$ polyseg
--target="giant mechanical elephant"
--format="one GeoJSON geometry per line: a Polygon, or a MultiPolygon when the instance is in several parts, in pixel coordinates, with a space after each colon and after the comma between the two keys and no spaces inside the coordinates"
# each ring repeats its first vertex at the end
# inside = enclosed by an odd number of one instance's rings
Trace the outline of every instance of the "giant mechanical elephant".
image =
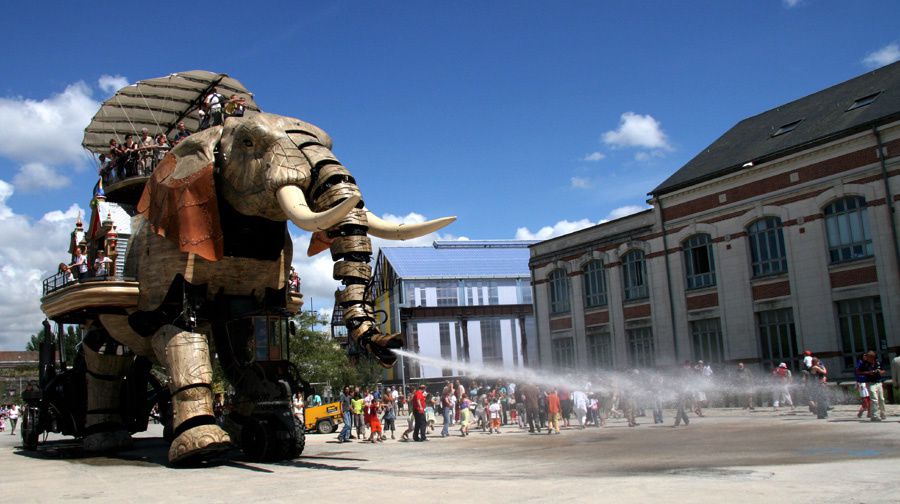
{"type": "MultiPolygon", "coordinates": [[[[201,457],[230,445],[235,432],[246,438],[241,445],[252,450],[255,444],[290,438],[290,433],[261,434],[245,424],[243,430],[221,429],[213,417],[210,353],[214,351],[237,393],[236,418],[251,418],[269,398],[283,397],[282,369],[239,370],[254,350],[248,316],[284,312],[286,297],[285,287],[293,250],[286,220],[314,234],[309,254],[329,248],[335,262],[333,276],[345,286],[335,294],[353,342],[388,367],[396,360],[392,350],[402,345],[399,335],[379,332],[367,294],[371,278],[369,235],[391,239],[407,239],[430,233],[455,220],[451,217],[413,225],[390,224],[367,211],[352,175],[331,153],[332,140],[320,129],[297,119],[262,113],[251,116],[228,118],[225,123],[191,135],[175,146],[153,173],[138,204],[125,264],[126,275],[138,278],[140,289],[137,309],[128,314],[101,314],[99,327],[92,329],[167,367],[174,414],[168,458],[173,464],[201,457]]],[[[128,441],[109,412],[114,410],[115,394],[108,392],[127,365],[120,351],[110,351],[114,344],[85,348],[88,371],[88,406],[86,447],[112,449],[128,441]]],[[[277,458],[297,454],[290,447],[280,451],[270,448],[265,456],[277,458]]]]}

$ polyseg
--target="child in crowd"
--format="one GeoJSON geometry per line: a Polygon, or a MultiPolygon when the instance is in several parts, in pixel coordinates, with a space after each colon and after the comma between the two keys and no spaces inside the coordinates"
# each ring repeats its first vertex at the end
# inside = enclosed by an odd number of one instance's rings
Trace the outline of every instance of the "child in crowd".
{"type": "Polygon", "coordinates": [[[384,441],[382,426],[378,416],[381,408],[381,403],[377,400],[372,400],[364,409],[364,415],[365,421],[370,430],[370,435],[368,439],[368,442],[372,443],[384,441]]]}
{"type": "Polygon", "coordinates": [[[465,393],[461,396],[460,403],[460,430],[461,436],[466,437],[469,433],[469,426],[471,419],[471,402],[465,393]]]}
{"type": "Polygon", "coordinates": [[[501,416],[501,406],[497,397],[495,397],[489,407],[490,428],[489,433],[495,433],[500,434],[501,416]]]}
{"type": "Polygon", "coordinates": [[[435,409],[435,405],[437,401],[437,396],[432,395],[430,399],[427,401],[425,411],[426,422],[429,429],[432,433],[434,430],[434,425],[436,420],[435,409]]]}

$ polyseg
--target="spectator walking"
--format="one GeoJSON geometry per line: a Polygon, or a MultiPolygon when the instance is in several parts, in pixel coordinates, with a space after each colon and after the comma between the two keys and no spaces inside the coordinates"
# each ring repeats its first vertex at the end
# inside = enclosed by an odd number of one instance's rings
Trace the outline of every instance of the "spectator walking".
{"type": "Polygon", "coordinates": [[[426,418],[425,414],[426,410],[426,385],[422,383],[414,394],[412,400],[412,407],[414,418],[414,425],[413,440],[417,442],[427,441],[426,430],[426,418]]]}
{"type": "Polygon", "coordinates": [[[588,398],[585,392],[577,390],[572,392],[571,396],[573,404],[573,412],[576,420],[578,420],[582,430],[586,427],[588,408],[588,398]]]}
{"type": "Polygon", "coordinates": [[[525,412],[529,429],[529,433],[534,433],[542,428],[539,417],[539,401],[540,391],[534,384],[526,384],[519,387],[523,396],[525,407],[525,412]],[[537,429],[534,427],[537,423],[537,429]]]}
{"type": "Polygon", "coordinates": [[[444,390],[442,394],[441,401],[443,424],[441,435],[441,437],[449,437],[449,429],[453,422],[454,410],[454,406],[451,397],[454,397],[452,390],[449,385],[444,390]]]}
{"type": "Polygon", "coordinates": [[[357,435],[357,439],[361,441],[365,439],[365,428],[363,410],[365,406],[365,402],[358,390],[354,395],[351,401],[353,414],[353,423],[356,429],[357,435]]]}
{"type": "Polygon", "coordinates": [[[10,435],[15,435],[15,430],[17,425],[20,412],[18,404],[12,404],[7,413],[11,427],[10,435]]]}
{"type": "Polygon", "coordinates": [[[501,415],[502,407],[499,398],[495,397],[488,408],[488,410],[490,421],[490,427],[489,434],[495,433],[500,434],[501,419],[501,415]]]}
{"type": "Polygon", "coordinates": [[[825,419],[828,415],[829,404],[827,392],[827,369],[820,359],[813,357],[810,369],[810,378],[813,382],[812,400],[814,405],[814,409],[818,419],[825,419]]]}
{"type": "Polygon", "coordinates": [[[736,393],[744,409],[754,410],[754,398],[753,379],[751,371],[740,361],[737,365],[736,374],[736,385],[738,389],[736,393]]]}
{"type": "Polygon", "coordinates": [[[870,402],[869,417],[872,421],[880,421],[886,419],[884,395],[882,382],[886,373],[877,358],[877,354],[873,351],[868,351],[856,365],[856,373],[857,377],[862,377],[866,386],[870,402]],[[876,407],[878,411],[878,417],[875,413],[876,407]]]}
{"type": "Polygon", "coordinates": [[[386,433],[389,429],[392,441],[395,438],[395,423],[397,412],[395,403],[387,393],[383,405],[383,429],[386,433]]]}
{"type": "Polygon", "coordinates": [[[555,431],[558,435],[560,432],[560,428],[559,424],[561,408],[560,404],[560,400],[555,388],[547,395],[546,399],[548,416],[548,435],[555,431]]]}
{"type": "Polygon", "coordinates": [[[790,391],[790,386],[792,382],[792,374],[785,363],[781,362],[778,367],[773,370],[772,374],[774,382],[773,389],[773,407],[776,411],[782,403],[790,406],[791,410],[794,410],[794,405],[790,391]]]}
{"type": "Polygon", "coordinates": [[[339,401],[341,406],[343,426],[338,438],[339,443],[349,442],[352,434],[353,421],[352,404],[349,387],[345,386],[340,396],[339,401]]]}
{"type": "Polygon", "coordinates": [[[460,414],[460,432],[462,437],[468,436],[469,432],[469,425],[471,421],[471,402],[465,392],[461,397],[459,404],[460,414]]]}

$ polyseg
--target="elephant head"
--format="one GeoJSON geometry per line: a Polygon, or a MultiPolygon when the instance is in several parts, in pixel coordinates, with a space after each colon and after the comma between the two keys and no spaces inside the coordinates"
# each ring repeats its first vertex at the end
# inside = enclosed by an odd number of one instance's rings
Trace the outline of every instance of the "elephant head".
{"type": "Polygon", "coordinates": [[[396,358],[390,349],[403,345],[398,335],[382,335],[376,324],[367,291],[371,280],[371,244],[368,235],[397,240],[411,239],[437,230],[454,221],[455,216],[417,224],[395,224],[384,221],[367,210],[353,176],[334,156],[330,137],[318,127],[296,119],[272,114],[259,113],[251,116],[227,118],[224,125],[213,127],[187,137],[160,163],[138,206],[155,232],[177,242],[181,251],[193,253],[209,261],[219,261],[226,253],[218,210],[220,197],[237,213],[276,222],[293,221],[299,228],[314,233],[308,253],[312,255],[330,247],[334,265],[333,277],[342,282],[344,288],[336,293],[336,300],[344,309],[344,317],[350,336],[359,348],[369,351],[385,366],[391,366],[396,358]]]}

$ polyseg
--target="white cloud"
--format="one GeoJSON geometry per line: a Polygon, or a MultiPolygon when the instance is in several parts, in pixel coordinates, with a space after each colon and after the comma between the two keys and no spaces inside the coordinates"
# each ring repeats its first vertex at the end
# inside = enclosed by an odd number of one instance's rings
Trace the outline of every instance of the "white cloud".
{"type": "Polygon", "coordinates": [[[787,8],[793,8],[799,5],[804,1],[802,0],[782,0],[783,5],[787,8]]]}
{"type": "Polygon", "coordinates": [[[613,209],[604,219],[599,222],[602,223],[621,218],[647,209],[651,207],[644,205],[627,205],[613,209]]]}
{"type": "Polygon", "coordinates": [[[634,159],[639,162],[648,162],[656,158],[661,158],[665,156],[663,152],[659,150],[654,150],[652,151],[640,151],[634,154],[634,159]]]}
{"type": "Polygon", "coordinates": [[[620,124],[618,129],[605,132],[602,136],[602,141],[606,144],[616,148],[623,147],[641,147],[651,149],[671,149],[667,137],[661,128],[660,123],[650,115],[642,115],[631,112],[626,112],[620,116],[620,124]]]}
{"type": "Polygon", "coordinates": [[[571,188],[578,189],[588,189],[591,187],[591,183],[589,179],[583,177],[579,177],[571,177],[570,184],[571,188]]]}
{"type": "Polygon", "coordinates": [[[604,153],[597,151],[591,153],[584,156],[583,161],[594,162],[600,161],[606,158],[606,156],[604,153]]]}
{"type": "Polygon", "coordinates": [[[13,177],[13,184],[19,189],[27,192],[34,191],[41,189],[53,189],[66,186],[71,182],[69,178],[60,174],[53,168],[41,163],[27,163],[21,167],[19,172],[13,177]]]}
{"type": "Polygon", "coordinates": [[[69,235],[74,226],[74,219],[84,211],[75,204],[64,211],[60,210],[49,212],[38,221],[17,213],[6,203],[14,191],[12,185],[0,179],[0,235],[5,237],[0,243],[0,297],[0,349],[23,350],[31,335],[40,330],[44,316],[40,309],[42,280],[56,271],[59,263],[70,260],[67,250],[69,235]]]}
{"type": "Polygon", "coordinates": [[[569,233],[592,226],[595,223],[588,219],[582,219],[572,222],[567,220],[563,220],[558,222],[552,226],[546,226],[541,228],[535,232],[530,231],[527,227],[521,227],[517,229],[515,238],[519,240],[544,240],[569,233]]]}
{"type": "MultiPolygon", "coordinates": [[[[90,157],[81,146],[83,131],[99,107],[99,102],[93,99],[91,88],[83,82],[77,82],[66,87],[64,91],[41,100],[36,100],[19,97],[0,97],[0,123],[4,128],[4,134],[0,136],[0,155],[21,164],[22,168],[13,180],[20,189],[27,190],[34,188],[36,179],[40,174],[53,174],[55,167],[66,166],[81,172],[87,165],[90,157]]],[[[66,177],[54,177],[53,187],[60,187],[66,177]]]]}
{"type": "Polygon", "coordinates": [[[129,83],[128,79],[123,76],[119,75],[112,76],[105,74],[98,79],[98,87],[107,94],[112,95],[121,88],[127,86],[129,83]]]}
{"type": "Polygon", "coordinates": [[[894,42],[867,55],[862,61],[864,65],[870,68],[876,68],[890,64],[900,60],[900,44],[894,42]]]}
{"type": "Polygon", "coordinates": [[[546,226],[541,228],[535,232],[530,231],[527,227],[522,227],[518,228],[515,235],[515,239],[524,240],[545,240],[577,231],[582,229],[614,220],[648,209],[649,207],[645,205],[628,205],[616,208],[609,212],[606,217],[595,223],[589,219],[582,219],[575,221],[562,220],[551,226],[546,226]]]}

